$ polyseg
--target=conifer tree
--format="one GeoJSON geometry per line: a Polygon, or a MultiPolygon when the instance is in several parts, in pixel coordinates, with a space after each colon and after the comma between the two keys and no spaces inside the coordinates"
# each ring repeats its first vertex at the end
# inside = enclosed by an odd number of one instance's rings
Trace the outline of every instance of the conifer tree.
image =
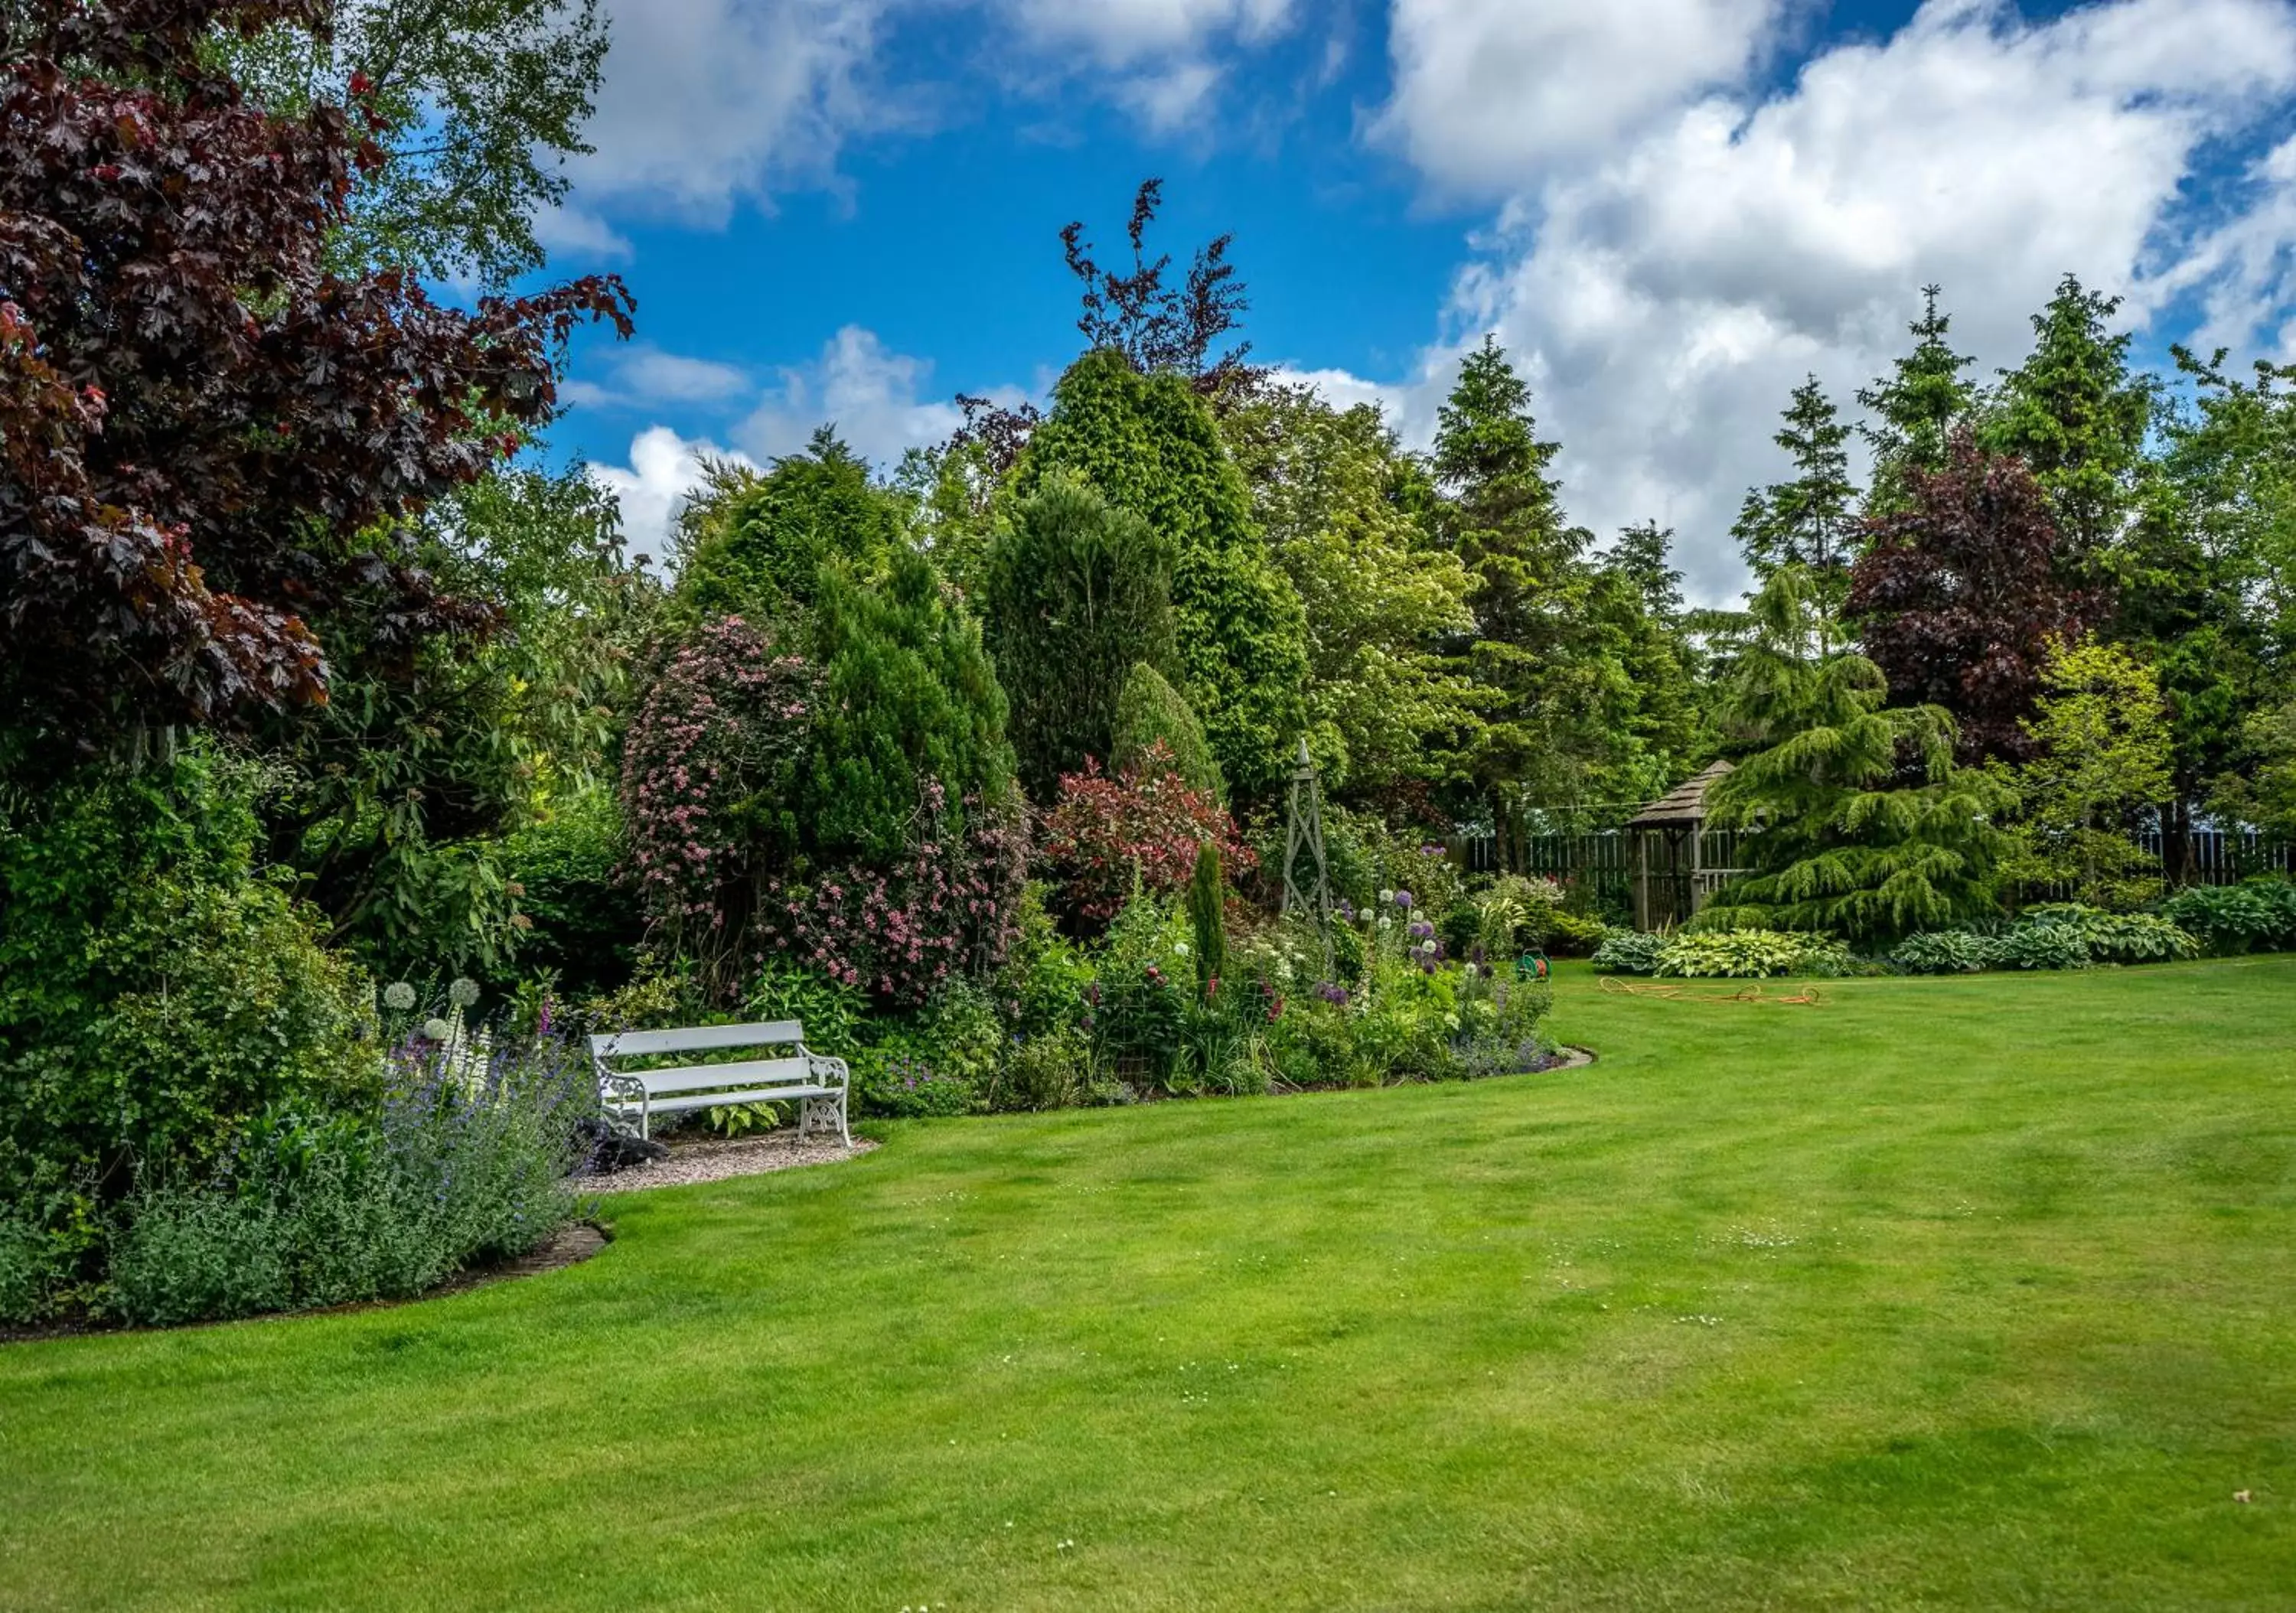
{"type": "Polygon", "coordinates": [[[1890,684],[1880,668],[1860,655],[1822,649],[1827,633],[1807,569],[1789,564],[1775,572],[1751,603],[1752,631],[1723,694],[1724,724],[1740,741],[1758,748],[1709,791],[1710,823],[1747,831],[1741,854],[1751,871],[1725,888],[1700,917],[1702,926],[1832,932],[1857,941],[1883,940],[1922,928],[1953,924],[1994,910],[1993,876],[2007,842],[1995,823],[2015,802],[2013,790],[1983,770],[1956,766],[1954,721],[1934,705],[1889,707],[1890,684]]]}
{"type": "Polygon", "coordinates": [[[1759,584],[1787,565],[1808,570],[1820,632],[1829,641],[1840,638],[1839,620],[1856,548],[1857,491],[1849,478],[1846,448],[1850,431],[1813,374],[1793,391],[1775,442],[1791,455],[1796,473],[1792,479],[1748,492],[1733,534],[1759,584]]]}
{"type": "Polygon", "coordinates": [[[2045,311],[2032,318],[2037,345],[2022,364],[2005,376],[1980,437],[1987,448],[2022,459],[2047,493],[2069,578],[2090,575],[2105,551],[2118,541],[2136,504],[2144,469],[2144,444],[2152,409],[2153,387],[2128,370],[2128,334],[2109,334],[2107,325],[2122,300],[2087,291],[2076,275],[2066,274],[2045,311]]]}
{"type": "Polygon", "coordinates": [[[1473,680],[1483,688],[1488,716],[1472,766],[1475,787],[1507,847],[1520,846],[1526,799],[1546,806],[1586,794],[1615,747],[1600,719],[1606,700],[1623,675],[1589,608],[1594,578],[1584,556],[1591,534],[1566,524],[1551,465],[1560,445],[1538,438],[1528,388],[1493,337],[1464,358],[1456,385],[1441,411],[1431,464],[1443,498],[1435,513],[1439,539],[1462,560],[1472,579],[1473,638],[1458,647],[1473,680]]]}
{"type": "Polygon", "coordinates": [[[1149,765],[1152,751],[1160,745],[1170,764],[1188,786],[1224,801],[1226,786],[1195,714],[1181,693],[1150,663],[1136,663],[1124,685],[1117,705],[1111,744],[1110,771],[1118,774],[1149,765]]]}
{"type": "Polygon", "coordinates": [[[1171,666],[1175,653],[1170,602],[1173,545],[1137,514],[1111,506],[1091,485],[1065,471],[1048,476],[1033,495],[1014,502],[988,553],[980,601],[988,640],[1012,708],[1011,728],[1023,782],[1039,803],[1051,801],[1063,775],[1081,771],[1087,757],[1110,760],[1119,701],[1136,665],[1171,666]]]}
{"type": "Polygon", "coordinates": [[[1173,600],[1180,680],[1231,787],[1249,797],[1274,789],[1305,725],[1306,635],[1301,604],[1251,519],[1248,489],[1220,438],[1209,407],[1177,371],[1143,374],[1121,351],[1102,348],[1081,356],[1055,386],[1054,407],[1033,430],[1017,470],[1014,491],[1029,496],[1056,470],[1066,469],[1089,480],[1111,504],[1136,513],[1174,546],[1173,600]]]}
{"type": "Polygon", "coordinates": [[[1960,373],[1975,361],[1953,350],[1948,340],[1951,318],[1939,308],[1941,288],[1934,283],[1923,287],[1924,314],[1906,328],[1916,340],[1912,352],[1894,361],[1892,373],[1857,392],[1857,401],[1874,417],[1858,428],[1874,452],[1874,467],[1865,508],[1868,518],[1885,517],[1904,509],[1910,497],[1905,480],[1909,471],[1935,471],[1944,467],[1949,435],[1955,425],[1965,420],[1978,403],[1978,388],[1960,373]]]}

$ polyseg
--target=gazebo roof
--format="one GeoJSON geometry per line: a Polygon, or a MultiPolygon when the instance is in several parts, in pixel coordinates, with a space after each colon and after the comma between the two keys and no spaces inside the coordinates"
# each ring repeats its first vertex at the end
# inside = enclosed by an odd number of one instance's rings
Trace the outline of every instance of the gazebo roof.
{"type": "Polygon", "coordinates": [[[1726,760],[1718,760],[1642,810],[1627,826],[1631,829],[1685,827],[1702,821],[1705,815],[1703,800],[1711,784],[1732,771],[1732,764],[1726,760]]]}

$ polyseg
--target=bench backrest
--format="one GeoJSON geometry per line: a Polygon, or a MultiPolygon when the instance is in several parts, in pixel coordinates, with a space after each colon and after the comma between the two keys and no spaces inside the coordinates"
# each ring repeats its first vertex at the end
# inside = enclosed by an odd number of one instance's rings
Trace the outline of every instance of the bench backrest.
{"type": "Polygon", "coordinates": [[[612,1060],[737,1049],[786,1049],[778,1054],[753,1060],[678,1066],[675,1068],[611,1072],[627,1080],[639,1081],[652,1096],[738,1087],[752,1090],[816,1085],[816,1078],[802,1047],[802,1028],[799,1021],[594,1035],[589,1040],[594,1062],[602,1075],[609,1072],[612,1060]]]}

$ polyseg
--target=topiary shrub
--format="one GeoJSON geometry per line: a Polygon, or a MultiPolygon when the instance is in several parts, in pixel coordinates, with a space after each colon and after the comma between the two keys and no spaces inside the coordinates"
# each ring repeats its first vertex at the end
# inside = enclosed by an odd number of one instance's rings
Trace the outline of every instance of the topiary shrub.
{"type": "Polygon", "coordinates": [[[1617,974],[1648,975],[1655,972],[1666,938],[1658,935],[1630,930],[1609,930],[1593,952],[1590,961],[1597,970],[1617,974]]]}
{"type": "Polygon", "coordinates": [[[1133,666],[1116,708],[1109,766],[1115,774],[1154,765],[1151,755],[1160,745],[1168,756],[1170,766],[1194,789],[1224,801],[1226,784],[1193,708],[1153,666],[1143,661],[1133,666]]]}

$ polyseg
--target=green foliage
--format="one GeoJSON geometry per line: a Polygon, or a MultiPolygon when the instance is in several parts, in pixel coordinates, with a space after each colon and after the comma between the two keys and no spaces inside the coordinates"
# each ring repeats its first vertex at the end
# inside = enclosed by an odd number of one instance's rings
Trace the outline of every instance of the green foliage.
{"type": "Polygon", "coordinates": [[[744,1011],[750,1023],[768,1023],[792,1020],[801,1023],[808,1048],[825,1055],[852,1059],[872,1035],[868,1000],[861,990],[842,981],[832,979],[783,955],[768,954],[760,965],[744,999],[744,1011]]]}
{"type": "Polygon", "coordinates": [[[526,938],[501,839],[591,790],[606,773],[616,707],[627,688],[632,651],[653,612],[658,585],[626,555],[615,504],[576,466],[559,475],[505,471],[466,487],[426,513],[411,559],[454,594],[500,608],[500,629],[483,637],[435,638],[409,656],[403,625],[387,602],[343,598],[315,619],[329,647],[332,684],[328,702],[272,719],[258,734],[264,751],[283,771],[262,808],[272,857],[298,870],[303,894],[330,914],[335,937],[387,975],[440,966],[506,978],[526,938]]]}
{"type": "Polygon", "coordinates": [[[1186,897],[1188,920],[1194,944],[1195,971],[1200,990],[1208,990],[1225,975],[1226,968],[1226,893],[1219,843],[1209,837],[1200,843],[1186,897]]]}
{"type": "Polygon", "coordinates": [[[1965,421],[1979,400],[1977,388],[1960,373],[1975,361],[1953,350],[1948,340],[1951,319],[1939,309],[1940,287],[1933,284],[1923,287],[1924,315],[1907,327],[1917,341],[1911,353],[1894,361],[1890,375],[1857,392],[1857,400],[1872,415],[1861,430],[1873,451],[1874,472],[1865,507],[1868,517],[1883,517],[1903,512],[1913,503],[1908,479],[1913,472],[1939,472],[1947,463],[1947,445],[1955,428],[1965,421]]]}
{"type": "Polygon", "coordinates": [[[1879,669],[1858,655],[1824,653],[1822,629],[1800,569],[1788,565],[1774,575],[1754,603],[1755,637],[1742,649],[1726,697],[1729,722],[1746,741],[1764,748],[1747,757],[1710,791],[1710,823],[1721,829],[1760,828],[1741,843],[1753,872],[1725,887],[1697,921],[1702,929],[1759,928],[1832,932],[1858,939],[1891,937],[1980,915],[1993,910],[1992,882],[2005,839],[1994,823],[2013,799],[2005,786],[1977,771],[1954,766],[1952,722],[1933,708],[1887,708],[1888,684],[1879,669]],[[1920,767],[1925,782],[1910,787],[1898,782],[1908,757],[1920,767]]]}
{"type": "Polygon", "coordinates": [[[980,600],[987,638],[1012,708],[1012,734],[1023,782],[1036,799],[1049,800],[1062,775],[1078,772],[1089,757],[1110,761],[1126,736],[1120,708],[1141,675],[1175,664],[1170,587],[1175,556],[1172,540],[1130,510],[1112,507],[1089,482],[1063,470],[1044,477],[1033,495],[1014,501],[988,553],[980,600]]]}
{"type": "Polygon", "coordinates": [[[535,222],[561,203],[570,185],[564,160],[592,150],[580,137],[601,79],[609,32],[594,0],[426,0],[421,4],[380,2],[329,7],[326,35],[282,22],[250,38],[222,29],[214,44],[258,105],[293,114],[320,101],[343,102],[357,74],[368,105],[386,122],[375,162],[357,168],[348,216],[332,244],[332,256],[348,266],[402,267],[431,281],[472,280],[496,290],[545,261],[535,222]]]}
{"type": "Polygon", "coordinates": [[[1110,770],[1118,774],[1144,767],[1156,746],[1162,744],[1178,774],[1193,788],[1224,801],[1226,785],[1201,725],[1186,700],[1149,662],[1136,662],[1126,680],[1116,707],[1110,751],[1110,770]]]}
{"type": "Polygon", "coordinates": [[[1821,654],[1839,643],[1841,613],[1849,591],[1849,564],[1855,559],[1857,490],[1849,479],[1847,444],[1851,433],[1812,374],[1793,393],[1775,442],[1792,457],[1797,475],[1792,480],[1748,493],[1733,535],[1758,581],[1765,582],[1783,566],[1800,567],[1807,575],[1819,631],[1821,654]]]}
{"type": "Polygon", "coordinates": [[[1092,483],[1111,504],[1136,513],[1175,547],[1173,594],[1182,690],[1202,719],[1210,746],[1230,786],[1249,797],[1273,790],[1305,725],[1306,638],[1300,603],[1251,520],[1249,492],[1222,443],[1207,405],[1177,373],[1141,373],[1119,352],[1100,348],[1079,358],[1055,387],[1053,410],[1035,430],[1017,471],[1015,492],[1030,496],[1055,470],[1067,469],[1092,483]]]}
{"type": "Polygon", "coordinates": [[[2038,749],[2016,774],[2027,816],[2020,833],[2025,853],[2015,871],[2030,881],[2070,883],[2076,901],[2119,910],[2134,908],[2159,896],[2160,864],[2136,846],[2126,831],[2139,815],[2169,799],[2172,745],[2168,712],[2151,669],[2123,651],[2092,640],[2054,644],[2043,671],[2044,693],[2035,719],[2025,725],[2038,749]]]}
{"type": "Polygon", "coordinates": [[[504,841],[501,869],[526,922],[516,956],[521,973],[542,972],[566,991],[597,992],[631,977],[644,926],[634,892],[618,875],[628,852],[619,812],[610,792],[595,789],[552,802],[545,815],[504,841]]]}
{"type": "Polygon", "coordinates": [[[447,1055],[398,1062],[381,1111],[340,1111],[284,1103],[266,1109],[243,1134],[226,1167],[202,1181],[153,1175],[124,1206],[111,1250],[107,1306],[131,1322],[160,1325],[417,1295],[465,1265],[525,1253],[565,1225],[576,1208],[567,1174],[579,1163],[574,1123],[592,1103],[587,1059],[569,1044],[550,1042],[470,1072],[447,1055]]]}
{"type": "Polygon", "coordinates": [[[91,1207],[119,1197],[138,1161],[153,1169],[206,1159],[229,1145],[246,1118],[283,1097],[348,1100],[373,1088],[379,1052],[365,1038],[373,1013],[373,987],[350,962],[320,946],[316,916],[253,870],[260,772],[203,747],[181,752],[168,766],[130,774],[96,766],[51,784],[34,806],[0,820],[0,1072],[11,1098],[0,1109],[0,1194],[27,1204],[42,1224],[89,1244],[91,1207]]]}
{"type": "Polygon", "coordinates": [[[1472,683],[1445,658],[1448,642],[1472,633],[1475,619],[1466,602],[1472,581],[1456,554],[1431,543],[1424,512],[1414,506],[1421,476],[1374,404],[1336,410],[1306,385],[1267,384],[1221,416],[1220,428],[1251,490],[1253,515],[1306,609],[1311,741],[1327,790],[1363,795],[1447,781],[1473,746],[1480,722],[1472,683]]]}
{"type": "Polygon", "coordinates": [[[2169,919],[2155,913],[2117,913],[2079,904],[2046,904],[2026,908],[2021,916],[2021,924],[2046,924],[2066,929],[2079,937],[2089,957],[2097,962],[2134,963],[2177,961],[2198,957],[2201,949],[2195,938],[2169,919]]]}
{"type": "Polygon", "coordinates": [[[1658,949],[1651,973],[1660,978],[1756,978],[1798,974],[1837,976],[1848,971],[1849,953],[1844,944],[1825,937],[1751,929],[1724,931],[1685,932],[1670,937],[1658,949]]]}
{"type": "Polygon", "coordinates": [[[716,616],[745,616],[771,618],[811,607],[820,595],[824,566],[833,566],[867,582],[881,577],[903,543],[909,516],[908,500],[872,482],[868,466],[825,426],[816,433],[806,452],[781,458],[762,474],[732,463],[711,466],[704,489],[681,512],[675,546],[678,578],[665,611],[673,629],[687,630],[716,616]]]}
{"type": "Polygon", "coordinates": [[[987,1098],[989,1108],[998,1111],[1033,1111],[1074,1107],[1092,1098],[1099,1085],[1091,1042],[1082,1030],[1071,1027],[1020,1041],[998,1071],[987,1098]]]}
{"type": "Polygon", "coordinates": [[[1930,975],[1978,972],[1986,967],[1991,954],[1988,939],[1965,929],[1923,932],[1908,937],[1889,954],[1889,962],[1906,973],[1930,975]]]}
{"type": "Polygon", "coordinates": [[[2031,923],[2018,925],[1985,941],[1985,962],[1988,968],[2024,970],[2058,970],[2087,968],[2091,961],[2088,947],[2079,927],[2071,925],[2031,923]]]}
{"type": "Polygon", "coordinates": [[[1556,911],[1551,919],[1546,946],[1550,952],[1562,956],[1595,955],[1611,935],[1623,932],[1614,930],[1597,916],[1573,912],[1566,908],[1556,911]]]}
{"type": "Polygon", "coordinates": [[[21,1325],[42,1319],[47,1313],[50,1286],[53,1274],[42,1230],[7,1208],[0,1208],[0,1325],[21,1325]]]}
{"type": "Polygon", "coordinates": [[[939,1071],[904,1037],[896,1036],[863,1052],[853,1063],[854,1100],[860,1114],[896,1118],[949,1118],[972,1112],[977,1103],[974,1087],[964,1078],[939,1071]]]}
{"type": "Polygon", "coordinates": [[[1668,938],[1628,929],[1609,929],[1593,953],[1590,961],[1595,969],[1607,973],[1644,975],[1654,973],[1668,938]]]}
{"type": "Polygon", "coordinates": [[[1060,931],[1046,905],[1046,888],[1032,881],[1024,893],[1017,918],[1018,938],[995,985],[996,995],[1004,1003],[1016,1031],[1033,1037],[1087,1021],[1095,970],[1090,959],[1060,931]]]}
{"type": "Polygon", "coordinates": [[[2046,311],[2032,317],[2037,345],[2021,367],[2006,373],[1985,416],[1980,436],[1988,450],[2020,457],[2045,487],[2071,562],[2077,569],[2097,559],[2120,536],[2144,473],[2144,446],[2156,389],[2148,378],[2132,376],[2127,364],[2129,333],[2107,334],[2121,299],[2090,291],[2070,274],[2063,277],[2046,311]]]}
{"type": "Polygon", "coordinates": [[[974,623],[944,590],[929,561],[909,550],[895,552],[882,588],[867,588],[841,569],[824,568],[813,630],[815,657],[823,672],[822,695],[811,728],[801,815],[811,849],[818,856],[854,855],[881,864],[899,857],[908,845],[927,781],[939,782],[950,802],[952,834],[964,829],[964,798],[1000,804],[1012,798],[1014,759],[1005,736],[1006,701],[974,623]]]}
{"type": "Polygon", "coordinates": [[[1185,922],[1153,894],[1142,894],[1130,902],[1110,926],[1099,958],[1094,1035],[1097,1046],[1122,1077],[1162,1081],[1178,1052],[1193,976],[1185,922]]]}
{"type": "Polygon", "coordinates": [[[2281,879],[2259,879],[2234,887],[2193,887],[2178,891],[2160,905],[2159,913],[2197,939],[2210,953],[2221,955],[2296,948],[2296,884],[2281,879]]]}

